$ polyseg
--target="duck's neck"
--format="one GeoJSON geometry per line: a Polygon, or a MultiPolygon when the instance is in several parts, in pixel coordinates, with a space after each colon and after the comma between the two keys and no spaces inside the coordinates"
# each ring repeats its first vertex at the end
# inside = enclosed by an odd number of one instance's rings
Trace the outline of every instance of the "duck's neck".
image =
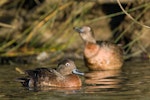
{"type": "Polygon", "coordinates": [[[84,43],[89,44],[96,44],[96,40],[93,38],[86,40],[86,42],[84,43]]]}
{"type": "Polygon", "coordinates": [[[96,43],[93,43],[89,42],[85,44],[84,55],[88,58],[90,58],[92,56],[96,55],[96,54],[100,48],[99,47],[96,43]]]}

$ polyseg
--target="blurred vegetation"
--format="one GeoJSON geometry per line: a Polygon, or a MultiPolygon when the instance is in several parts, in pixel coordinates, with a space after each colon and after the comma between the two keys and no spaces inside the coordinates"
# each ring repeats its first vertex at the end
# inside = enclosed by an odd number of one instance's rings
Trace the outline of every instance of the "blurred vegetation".
{"type": "MultiPolygon", "coordinates": [[[[0,3],[0,56],[16,56],[33,55],[38,54],[44,51],[50,53],[54,57],[58,58],[66,54],[63,52],[73,52],[73,56],[78,57],[82,52],[83,43],[78,34],[73,31],[73,26],[79,26],[88,25],[92,27],[95,32],[96,38],[98,40],[110,40],[122,44],[126,54],[126,58],[136,57],[137,56],[141,56],[147,58],[150,56],[150,43],[149,39],[150,35],[150,29],[136,23],[123,13],[117,3],[108,3],[110,2],[105,3],[99,2],[99,0],[91,2],[90,1],[68,0],[8,0],[1,0],[0,3]]],[[[122,5],[127,12],[137,21],[145,25],[150,26],[150,21],[149,19],[150,13],[148,13],[150,10],[150,4],[149,0],[144,0],[140,1],[136,0],[136,2],[131,2],[123,3],[122,5]]]]}

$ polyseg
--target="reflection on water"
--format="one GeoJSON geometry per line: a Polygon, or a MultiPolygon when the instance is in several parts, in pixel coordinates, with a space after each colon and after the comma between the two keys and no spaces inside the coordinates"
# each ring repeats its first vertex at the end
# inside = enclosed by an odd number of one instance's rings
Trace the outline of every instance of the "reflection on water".
{"type": "MultiPolygon", "coordinates": [[[[40,66],[32,65],[26,65],[18,66],[20,65],[6,66],[0,66],[0,99],[6,99],[6,100],[10,99],[19,100],[23,98],[26,100],[35,100],[33,99],[40,100],[47,100],[51,99],[55,100],[62,99],[60,100],[73,99],[93,99],[97,99],[120,100],[124,100],[129,99],[133,100],[139,99],[144,100],[142,99],[149,100],[150,98],[150,90],[149,86],[150,82],[150,72],[149,74],[150,66],[150,62],[148,61],[134,61],[130,62],[126,62],[122,70],[108,71],[95,71],[87,72],[84,77],[81,76],[83,84],[83,86],[78,88],[55,88],[49,87],[34,89],[28,89],[21,86],[22,85],[14,80],[17,78],[22,76],[18,72],[14,70],[16,69],[14,68],[18,67],[24,70],[28,69],[32,69],[40,66]]],[[[86,70],[85,67],[81,67],[80,70],[86,70]]],[[[80,66],[80,62],[76,65],[80,66]]]]}
{"type": "Polygon", "coordinates": [[[52,91],[63,92],[69,94],[73,94],[81,90],[83,88],[79,87],[38,87],[34,88],[25,88],[31,91],[37,91],[35,92],[44,91],[52,91]]]}
{"type": "Polygon", "coordinates": [[[85,87],[87,88],[86,89],[87,91],[85,92],[89,91],[93,91],[93,93],[95,89],[99,89],[103,88],[107,89],[112,88],[120,88],[121,86],[121,80],[120,76],[121,74],[121,70],[114,70],[110,71],[92,71],[85,74],[85,84],[89,85],[85,87]]]}

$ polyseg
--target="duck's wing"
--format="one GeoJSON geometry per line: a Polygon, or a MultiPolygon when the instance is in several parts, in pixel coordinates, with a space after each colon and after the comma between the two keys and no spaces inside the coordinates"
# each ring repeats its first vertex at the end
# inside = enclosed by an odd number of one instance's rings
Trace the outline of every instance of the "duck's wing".
{"type": "Polygon", "coordinates": [[[54,75],[55,69],[49,68],[51,69],[45,68],[37,68],[33,70],[27,70],[25,71],[28,76],[32,78],[36,78],[45,77],[56,77],[55,73],[54,75]]]}
{"type": "Polygon", "coordinates": [[[100,47],[109,48],[121,54],[122,56],[123,53],[123,49],[121,44],[115,44],[114,42],[108,41],[96,41],[97,43],[100,47]]]}
{"type": "Polygon", "coordinates": [[[26,70],[25,72],[27,75],[27,77],[19,78],[17,80],[22,83],[23,86],[30,87],[35,87],[39,86],[44,82],[49,82],[57,80],[62,80],[63,78],[63,76],[54,69],[50,68],[51,69],[47,68],[37,68],[33,70],[26,70]]]}
{"type": "Polygon", "coordinates": [[[34,70],[26,70],[26,72],[29,76],[30,77],[34,80],[36,81],[41,80],[48,80],[46,79],[50,80],[54,79],[55,80],[63,80],[64,78],[64,76],[63,76],[58,72],[54,69],[50,68],[37,68],[34,70]]]}

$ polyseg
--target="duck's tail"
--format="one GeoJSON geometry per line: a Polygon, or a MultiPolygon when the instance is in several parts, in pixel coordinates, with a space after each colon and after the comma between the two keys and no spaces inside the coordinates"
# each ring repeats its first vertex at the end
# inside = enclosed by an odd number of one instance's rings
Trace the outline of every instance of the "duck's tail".
{"type": "Polygon", "coordinates": [[[29,80],[31,79],[25,78],[17,78],[16,81],[20,82],[23,86],[28,87],[29,87],[29,80]]]}

